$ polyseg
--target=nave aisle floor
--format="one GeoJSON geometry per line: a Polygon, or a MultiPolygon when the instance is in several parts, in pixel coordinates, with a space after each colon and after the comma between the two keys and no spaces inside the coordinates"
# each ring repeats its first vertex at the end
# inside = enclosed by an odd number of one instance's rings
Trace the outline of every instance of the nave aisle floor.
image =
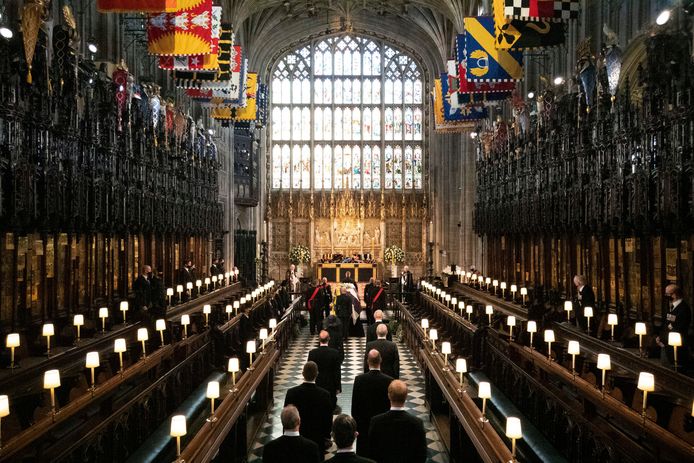
{"type": "MultiPolygon", "coordinates": [[[[262,446],[283,433],[279,417],[287,390],[302,382],[301,370],[310,350],[318,345],[317,336],[311,336],[307,326],[301,330],[300,336],[294,339],[283,358],[275,378],[274,391],[274,405],[254,444],[248,459],[249,463],[259,463],[262,459],[262,446]]],[[[398,342],[400,354],[400,365],[401,379],[407,383],[409,389],[407,409],[421,418],[424,422],[429,450],[428,462],[448,463],[449,459],[444,446],[436,429],[429,419],[429,411],[425,404],[425,390],[424,379],[410,351],[405,344],[398,342]]],[[[350,338],[345,347],[345,360],[342,367],[342,377],[343,391],[338,397],[338,404],[346,414],[350,412],[353,381],[356,376],[362,372],[365,338],[350,338]]],[[[332,458],[330,453],[325,459],[332,458]]],[[[334,444],[331,450],[335,450],[334,444]]]]}

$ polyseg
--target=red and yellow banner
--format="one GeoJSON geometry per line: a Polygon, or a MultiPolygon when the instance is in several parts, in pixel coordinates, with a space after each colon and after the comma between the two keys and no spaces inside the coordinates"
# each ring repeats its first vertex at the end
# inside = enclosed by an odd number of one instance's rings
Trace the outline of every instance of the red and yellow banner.
{"type": "Polygon", "coordinates": [[[162,13],[151,15],[147,19],[148,48],[149,54],[166,56],[171,55],[175,56],[186,55],[201,55],[210,54],[212,50],[212,19],[213,15],[212,0],[202,0],[199,5],[192,8],[180,10],[174,13],[162,13]]]}
{"type": "Polygon", "coordinates": [[[97,0],[97,10],[101,12],[145,12],[149,13],[162,12],[175,12],[180,10],[193,8],[204,2],[204,0],[97,0]]]}

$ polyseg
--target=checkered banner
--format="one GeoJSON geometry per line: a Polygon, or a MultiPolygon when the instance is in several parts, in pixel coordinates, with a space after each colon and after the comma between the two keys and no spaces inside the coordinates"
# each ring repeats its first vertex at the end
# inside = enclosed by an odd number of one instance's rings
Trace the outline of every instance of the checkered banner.
{"type": "Polygon", "coordinates": [[[580,12],[580,0],[494,0],[494,10],[508,19],[533,20],[552,20],[557,21],[577,19],[580,12]]]}

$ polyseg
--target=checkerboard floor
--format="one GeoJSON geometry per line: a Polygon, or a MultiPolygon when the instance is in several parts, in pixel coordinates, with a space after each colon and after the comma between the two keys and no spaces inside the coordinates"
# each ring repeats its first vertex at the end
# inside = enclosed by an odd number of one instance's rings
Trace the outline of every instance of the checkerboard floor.
{"type": "MultiPolygon", "coordinates": [[[[308,327],[304,327],[299,337],[295,338],[282,359],[274,382],[274,405],[256,439],[248,456],[248,463],[260,462],[262,458],[262,449],[264,444],[282,435],[282,427],[279,418],[287,389],[302,383],[301,370],[310,350],[318,345],[317,336],[311,336],[308,327]]],[[[410,351],[405,344],[398,342],[400,354],[400,379],[407,383],[409,391],[406,407],[409,411],[422,419],[425,426],[429,457],[428,462],[448,463],[449,459],[447,452],[434,425],[429,419],[429,410],[425,403],[425,388],[424,379],[418,366],[410,351]]],[[[350,338],[345,345],[345,359],[342,366],[342,392],[338,397],[338,404],[346,414],[351,410],[351,398],[354,378],[362,372],[365,338],[350,338]]],[[[332,458],[332,453],[325,456],[326,460],[332,458]]],[[[334,444],[331,451],[335,450],[334,444]]]]}

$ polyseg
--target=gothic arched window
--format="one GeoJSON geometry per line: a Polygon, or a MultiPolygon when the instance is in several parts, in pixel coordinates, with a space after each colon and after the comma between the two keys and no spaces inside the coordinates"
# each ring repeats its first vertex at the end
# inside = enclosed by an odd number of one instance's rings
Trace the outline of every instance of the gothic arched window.
{"type": "Polygon", "coordinates": [[[318,39],[291,52],[277,62],[272,75],[272,138],[270,151],[273,189],[317,190],[326,189],[421,189],[423,185],[423,75],[417,63],[409,56],[385,43],[362,37],[345,35],[318,39]]]}

